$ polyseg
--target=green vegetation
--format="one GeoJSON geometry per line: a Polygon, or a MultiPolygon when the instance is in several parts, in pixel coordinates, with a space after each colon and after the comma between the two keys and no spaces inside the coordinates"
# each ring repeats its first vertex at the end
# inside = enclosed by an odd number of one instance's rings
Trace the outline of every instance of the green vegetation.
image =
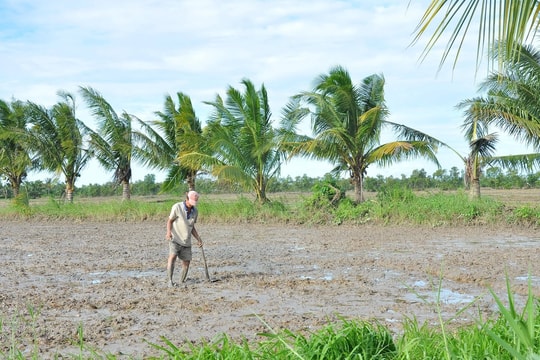
{"type": "MultiPolygon", "coordinates": [[[[464,189],[464,174],[456,166],[449,170],[439,169],[430,175],[423,169],[413,170],[409,176],[403,174],[399,177],[377,175],[376,177],[365,177],[364,182],[364,192],[378,192],[390,187],[401,187],[419,191],[428,190],[435,191],[458,190],[464,189]]],[[[527,189],[540,188],[540,172],[529,172],[521,173],[515,170],[504,171],[498,167],[487,167],[482,178],[482,186],[497,189],[527,189]]],[[[283,192],[310,192],[314,185],[323,180],[333,179],[340,188],[348,192],[353,191],[353,186],[347,178],[333,178],[328,174],[321,178],[313,178],[304,174],[304,176],[276,178],[268,184],[269,199],[271,200],[283,192]]],[[[20,189],[29,199],[48,198],[62,199],[67,197],[65,193],[65,185],[61,180],[51,178],[44,181],[25,181],[20,189]]],[[[185,183],[176,180],[175,186],[166,182],[167,191],[163,192],[164,183],[157,183],[155,174],[147,174],[143,180],[134,181],[131,185],[131,194],[135,196],[154,196],[160,194],[179,194],[188,190],[185,183]]],[[[197,181],[197,191],[203,194],[237,194],[244,192],[238,183],[216,180],[207,176],[200,176],[197,181]]],[[[75,191],[77,195],[84,198],[95,197],[120,197],[122,193],[122,188],[112,181],[100,184],[90,184],[77,187],[75,191]]],[[[13,199],[13,192],[11,186],[7,183],[0,182],[0,198],[7,199],[13,199]]]]}
{"type": "MultiPolygon", "coordinates": [[[[506,60],[513,61],[519,59],[519,47],[534,41],[540,25],[536,20],[540,9],[540,2],[536,0],[508,0],[503,3],[495,1],[483,0],[469,0],[455,3],[445,0],[432,0],[427,7],[415,30],[413,43],[420,43],[420,40],[424,35],[428,37],[421,57],[424,58],[434,49],[438,50],[437,43],[446,42],[445,49],[441,54],[440,69],[451,57],[451,52],[455,50],[455,55],[452,61],[455,68],[463,46],[469,42],[465,39],[472,33],[477,35],[477,50],[477,69],[481,64],[485,49],[491,49],[498,46],[504,48],[506,60]],[[479,26],[468,26],[478,21],[479,26]],[[502,45],[497,43],[502,41],[502,45]]],[[[498,58],[498,68],[502,68],[508,63],[502,58],[498,58]]],[[[491,69],[495,59],[490,59],[488,65],[491,69]]]]}
{"type": "MultiPolygon", "coordinates": [[[[310,191],[285,191],[272,193],[268,202],[260,204],[252,194],[217,192],[215,182],[200,182],[201,187],[206,186],[209,191],[199,205],[202,221],[213,222],[232,222],[318,224],[411,224],[431,226],[502,224],[532,226],[540,226],[540,207],[534,203],[516,203],[486,195],[478,199],[469,198],[463,189],[448,191],[427,188],[421,191],[413,191],[413,187],[402,185],[406,180],[391,179],[378,182],[378,191],[368,193],[366,201],[356,204],[347,182],[330,177],[301,182],[306,186],[311,185],[310,191]]],[[[178,191],[177,195],[167,194],[143,196],[137,195],[130,202],[120,201],[119,197],[79,197],[72,203],[51,196],[34,200],[25,192],[21,192],[17,198],[0,200],[0,218],[12,219],[34,217],[56,220],[68,219],[104,221],[128,221],[163,220],[172,205],[183,198],[183,191],[178,191]]],[[[160,186],[153,183],[153,177],[133,186],[134,190],[141,188],[157,190],[160,186]]]]}
{"type": "Polygon", "coordinates": [[[191,345],[187,349],[179,348],[166,339],[162,339],[166,346],[155,344],[151,345],[167,354],[169,358],[186,359],[213,359],[217,358],[238,359],[351,359],[355,358],[366,359],[395,359],[397,354],[396,346],[389,331],[381,325],[360,321],[350,321],[343,318],[341,324],[331,324],[322,329],[307,336],[291,332],[286,330],[278,333],[269,328],[269,332],[261,334],[268,339],[252,345],[245,342],[240,344],[234,343],[225,335],[213,342],[195,346],[191,345]]]}
{"type": "Polygon", "coordinates": [[[346,69],[339,65],[330,70],[328,74],[323,74],[316,78],[314,90],[310,92],[303,92],[293,97],[286,110],[283,122],[292,134],[288,134],[284,142],[286,148],[293,156],[298,155],[328,161],[335,166],[331,173],[336,175],[347,173],[353,186],[353,198],[356,203],[364,202],[364,178],[370,165],[388,166],[406,159],[423,157],[438,165],[435,153],[441,142],[424,133],[406,126],[388,121],[389,111],[386,105],[384,89],[385,81],[383,75],[372,75],[363,79],[360,84],[355,85],[346,69]],[[296,127],[306,118],[310,118],[313,138],[296,135],[296,127]],[[382,131],[385,127],[392,128],[397,135],[397,139],[386,143],[381,142],[382,131]]]}
{"type": "MultiPolygon", "coordinates": [[[[43,190],[49,192],[59,183],[32,184],[26,179],[31,171],[53,172],[64,177],[63,193],[67,201],[72,201],[81,172],[93,158],[113,176],[109,189],[94,189],[92,196],[115,195],[120,184],[123,200],[129,200],[132,193],[132,162],[136,161],[148,168],[167,172],[167,179],[156,191],[172,191],[185,182],[191,191],[210,174],[220,186],[253,192],[261,204],[268,201],[267,193],[283,191],[284,179],[279,179],[281,167],[286,161],[298,156],[327,161],[334,166],[331,174],[337,178],[347,174],[353,201],[358,204],[364,201],[364,191],[370,191],[370,180],[367,176],[368,167],[373,164],[384,167],[412,158],[425,158],[438,165],[437,148],[451,146],[419,130],[390,121],[384,95],[384,75],[370,75],[355,86],[345,67],[337,66],[317,77],[313,91],[303,91],[293,96],[283,110],[279,128],[274,128],[268,94],[264,85],[257,89],[249,79],[242,79],[243,92],[229,86],[224,99],[218,94],[214,101],[203,102],[215,109],[204,124],[197,118],[188,95],[178,92],[178,106],[170,96],[166,97],[163,111],[154,113],[158,119],[144,121],[125,111],[119,115],[99,92],[89,87],[80,87],[80,92],[97,124],[97,130],[93,130],[75,116],[75,95],[59,90],[62,100],[49,109],[29,101],[0,102],[0,193],[7,197],[17,197],[22,186],[36,190],[34,185],[42,185],[36,194],[28,192],[28,198],[43,196],[43,190]],[[311,120],[311,136],[297,133],[297,129],[307,120],[311,120]],[[382,140],[386,128],[394,130],[396,137],[384,144],[382,140]]],[[[488,91],[486,97],[463,101],[460,106],[466,110],[463,127],[470,150],[467,158],[456,153],[464,163],[466,171],[460,175],[454,167],[448,175],[441,169],[432,175],[435,186],[445,189],[457,187],[455,174],[463,179],[474,197],[480,197],[480,175],[496,166],[509,171],[525,171],[530,173],[540,166],[539,139],[536,98],[538,93],[537,52],[533,49],[521,48],[523,62],[507,59],[507,72],[494,74],[485,81],[488,91]],[[521,142],[536,148],[532,154],[494,156],[497,135],[487,132],[487,125],[495,125],[521,142]],[[501,78],[507,79],[501,88],[501,78]]],[[[415,189],[433,185],[425,175],[413,183],[415,189]]],[[[85,196],[82,186],[78,195],[85,196]]]]}

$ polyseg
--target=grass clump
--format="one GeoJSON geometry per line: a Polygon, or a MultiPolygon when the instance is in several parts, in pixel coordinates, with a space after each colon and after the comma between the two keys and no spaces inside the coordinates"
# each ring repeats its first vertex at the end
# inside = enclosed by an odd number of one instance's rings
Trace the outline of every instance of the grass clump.
{"type": "Polygon", "coordinates": [[[220,223],[265,223],[288,222],[292,215],[289,211],[293,208],[286,205],[282,202],[277,200],[268,202],[261,204],[242,195],[233,200],[221,200],[223,199],[210,200],[205,202],[201,201],[198,207],[202,219],[204,215],[204,221],[220,223]]]}
{"type": "Polygon", "coordinates": [[[386,223],[405,223],[435,225],[450,225],[461,224],[468,225],[472,224],[491,223],[495,222],[497,218],[503,216],[503,205],[499,202],[488,198],[484,198],[471,200],[465,193],[461,192],[449,194],[450,193],[438,192],[433,194],[419,195],[410,192],[404,202],[403,197],[384,197],[379,200],[378,212],[377,217],[386,223]]]}
{"type": "Polygon", "coordinates": [[[331,324],[307,336],[284,330],[278,333],[269,328],[271,332],[260,334],[267,339],[251,345],[245,340],[238,343],[234,342],[225,334],[220,337],[215,341],[197,345],[187,342],[182,348],[176,345],[166,338],[162,338],[163,345],[150,343],[151,346],[160,351],[169,359],[183,359],[187,360],[204,359],[281,359],[285,360],[292,359],[332,360],[351,359],[372,359],[376,360],[395,359],[397,354],[397,349],[390,333],[385,327],[367,322],[342,319],[341,323],[331,324]]]}
{"type": "Polygon", "coordinates": [[[117,221],[138,221],[145,220],[162,219],[167,216],[173,201],[155,202],[141,200],[123,201],[119,201],[111,198],[93,199],[84,199],[71,203],[56,200],[51,197],[45,201],[27,206],[26,208],[21,209],[18,205],[10,204],[4,207],[0,207],[0,216],[8,219],[43,218],[54,220],[63,220],[67,219],[74,220],[117,221]]]}
{"type": "Polygon", "coordinates": [[[509,222],[519,224],[523,224],[532,226],[536,226],[540,225],[540,208],[527,205],[521,206],[514,209],[511,213],[509,218],[509,222]]]}
{"type": "MultiPolygon", "coordinates": [[[[452,192],[419,193],[406,189],[388,189],[358,204],[336,187],[323,185],[313,187],[313,193],[275,194],[274,200],[261,204],[254,199],[241,194],[235,194],[223,196],[213,195],[205,196],[198,206],[201,221],[221,223],[287,223],[298,224],[339,225],[343,224],[356,225],[364,224],[444,226],[506,224],[513,225],[540,226],[540,207],[532,205],[516,206],[486,196],[479,199],[471,199],[464,191],[452,192]]],[[[164,221],[168,216],[171,206],[183,198],[158,197],[139,197],[126,202],[115,198],[79,198],[72,204],[50,198],[32,202],[28,204],[15,202],[0,203],[0,219],[16,219],[43,218],[49,220],[139,221],[152,220],[164,221]]]]}
{"type": "MultiPolygon", "coordinates": [[[[291,345],[284,345],[287,339],[281,339],[281,334],[272,336],[275,346],[273,350],[277,354],[285,354],[282,358],[287,359],[299,358],[304,359],[327,359],[331,360],[348,359],[372,359],[377,360],[394,359],[397,353],[396,347],[389,330],[380,325],[362,321],[352,321],[343,319],[341,324],[331,324],[307,337],[289,332],[284,333],[289,339],[291,345]]],[[[272,353],[269,353],[267,358],[271,358],[272,353]]]]}

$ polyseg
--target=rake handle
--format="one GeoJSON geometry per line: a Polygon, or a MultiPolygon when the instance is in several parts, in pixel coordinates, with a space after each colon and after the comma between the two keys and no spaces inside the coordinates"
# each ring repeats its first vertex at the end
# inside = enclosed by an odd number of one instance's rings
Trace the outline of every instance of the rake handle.
{"type": "Polygon", "coordinates": [[[205,275],[207,280],[210,281],[210,278],[208,270],[206,257],[204,252],[204,248],[201,246],[201,250],[204,264],[205,271],[205,275]]]}

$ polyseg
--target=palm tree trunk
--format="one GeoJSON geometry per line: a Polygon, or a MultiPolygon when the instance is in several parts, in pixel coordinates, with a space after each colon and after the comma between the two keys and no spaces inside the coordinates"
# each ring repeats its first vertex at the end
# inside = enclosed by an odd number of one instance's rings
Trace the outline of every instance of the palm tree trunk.
{"type": "Polygon", "coordinates": [[[17,198],[19,194],[20,190],[20,188],[18,184],[12,184],[12,186],[13,198],[17,198]]]}
{"type": "Polygon", "coordinates": [[[268,202],[268,198],[266,196],[265,190],[260,188],[256,190],[257,196],[257,200],[258,200],[260,204],[264,204],[264,203],[268,202]]]}
{"type": "Polygon", "coordinates": [[[130,185],[129,181],[123,180],[122,183],[122,191],[123,189],[122,196],[122,200],[125,201],[130,200],[130,185]]]}
{"type": "Polygon", "coordinates": [[[481,170],[479,166],[478,155],[472,155],[468,158],[467,165],[467,169],[470,183],[469,194],[470,199],[480,199],[480,176],[481,170]]]}
{"type": "Polygon", "coordinates": [[[358,204],[363,202],[364,201],[363,190],[363,177],[358,175],[354,175],[352,179],[353,184],[354,188],[355,202],[356,203],[358,204]]]}
{"type": "Polygon", "coordinates": [[[257,177],[257,183],[255,184],[256,190],[257,199],[261,205],[267,202],[268,202],[268,198],[266,196],[266,183],[264,177],[265,176],[259,175],[257,177]]]}
{"type": "Polygon", "coordinates": [[[480,197],[480,183],[479,178],[473,178],[471,181],[469,192],[469,197],[472,199],[479,199],[480,197]]]}
{"type": "Polygon", "coordinates": [[[8,176],[9,182],[11,184],[11,188],[13,193],[13,198],[16,199],[20,192],[20,188],[21,182],[18,178],[14,177],[8,176]]]}
{"type": "Polygon", "coordinates": [[[74,203],[73,202],[74,186],[72,182],[67,181],[66,184],[66,201],[70,203],[74,203]]]}
{"type": "Polygon", "coordinates": [[[195,191],[195,184],[196,172],[192,172],[190,171],[187,176],[186,181],[188,185],[188,191],[195,191]]]}

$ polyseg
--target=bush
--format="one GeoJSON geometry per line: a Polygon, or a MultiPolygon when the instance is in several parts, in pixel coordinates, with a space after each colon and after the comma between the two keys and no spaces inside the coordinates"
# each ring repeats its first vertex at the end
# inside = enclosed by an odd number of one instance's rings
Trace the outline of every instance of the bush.
{"type": "Polygon", "coordinates": [[[338,186],[336,178],[327,177],[321,181],[317,182],[312,188],[312,195],[306,200],[305,207],[312,208],[329,207],[327,206],[336,207],[339,205],[340,201],[344,199],[346,195],[345,191],[338,186]]]}

